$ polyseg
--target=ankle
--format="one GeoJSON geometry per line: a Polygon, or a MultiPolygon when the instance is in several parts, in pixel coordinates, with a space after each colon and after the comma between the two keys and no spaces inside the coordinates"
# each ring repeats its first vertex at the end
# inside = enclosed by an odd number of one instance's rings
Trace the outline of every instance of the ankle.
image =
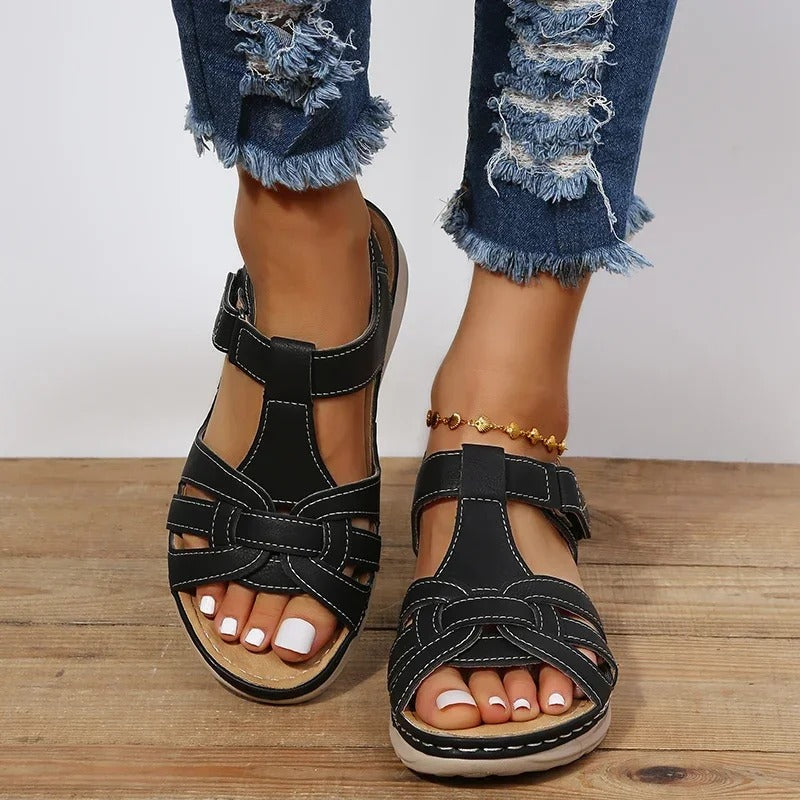
{"type": "MultiPolygon", "coordinates": [[[[436,376],[431,393],[431,408],[443,415],[458,412],[463,418],[476,418],[482,414],[496,424],[516,423],[525,429],[536,428],[545,436],[553,435],[560,441],[566,436],[569,416],[566,380],[536,379],[537,372],[524,369],[512,370],[481,365],[477,367],[458,361],[453,362],[448,355],[436,376]]],[[[441,425],[431,432],[431,445],[451,441],[447,447],[468,443],[499,444],[510,452],[518,452],[546,460],[552,455],[542,445],[532,445],[524,439],[513,440],[501,431],[481,433],[471,426],[463,426],[454,432],[441,425]]]]}
{"type": "Polygon", "coordinates": [[[254,286],[256,313],[255,325],[266,335],[278,335],[310,341],[321,347],[341,346],[363,332],[369,317],[371,291],[368,246],[371,224],[369,212],[357,184],[352,182],[328,189],[296,192],[285,189],[268,190],[245,174],[241,174],[234,224],[238,244],[254,286]]]}
{"type": "MultiPolygon", "coordinates": [[[[571,345],[580,306],[586,287],[586,281],[578,289],[567,289],[554,279],[546,276],[527,286],[514,284],[506,278],[476,267],[467,303],[458,331],[435,380],[432,392],[433,409],[445,415],[454,411],[469,417],[486,416],[496,424],[515,422],[525,429],[535,428],[547,437],[553,435],[560,442],[566,434],[568,422],[567,384],[571,345]]],[[[500,444],[511,452],[524,452],[535,457],[548,458],[548,449],[520,438],[513,440],[499,431],[481,434],[473,428],[459,428],[456,436],[443,425],[431,435],[431,447],[438,447],[443,439],[500,444]]]]}
{"type": "Polygon", "coordinates": [[[357,183],[353,181],[335,187],[298,192],[283,188],[267,189],[245,173],[240,173],[239,191],[234,216],[234,228],[238,244],[246,263],[253,262],[258,266],[279,268],[287,246],[307,252],[322,252],[348,255],[361,248],[368,239],[371,227],[370,215],[357,183]]]}

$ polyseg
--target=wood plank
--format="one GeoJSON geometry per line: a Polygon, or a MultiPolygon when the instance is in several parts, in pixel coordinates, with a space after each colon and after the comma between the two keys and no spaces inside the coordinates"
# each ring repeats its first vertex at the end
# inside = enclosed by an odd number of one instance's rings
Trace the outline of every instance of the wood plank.
{"type": "Polygon", "coordinates": [[[425,781],[399,765],[388,745],[384,667],[399,603],[412,571],[406,519],[417,459],[386,460],[383,502],[385,555],[369,626],[341,680],[319,700],[296,708],[262,707],[231,695],[213,681],[181,631],[166,590],[164,516],[181,464],[180,460],[0,460],[0,637],[0,714],[7,722],[0,731],[0,798],[297,798],[473,798],[496,797],[577,798],[763,798],[793,800],[800,795],[797,754],[800,737],[800,673],[795,662],[800,634],[800,466],[573,460],[593,507],[596,537],[583,548],[583,576],[606,619],[623,674],[615,698],[613,727],[602,749],[578,766],[547,774],[495,782],[425,781]]]}
{"type": "MultiPolygon", "coordinates": [[[[180,463],[174,460],[48,461],[0,461],[2,557],[0,564],[0,621],[119,622],[147,618],[160,625],[172,611],[165,603],[164,522],[168,497],[180,463]]],[[[680,558],[662,561],[664,542],[652,536],[636,549],[643,566],[628,566],[597,558],[598,547],[611,554],[625,550],[618,527],[600,532],[584,546],[583,573],[588,588],[605,615],[610,631],[675,634],[690,626],[696,635],[725,636],[764,636],[763,607],[769,605],[773,629],[782,636],[798,635],[800,616],[796,612],[800,591],[797,569],[780,565],[796,561],[798,535],[787,548],[777,537],[747,536],[747,555],[752,556],[757,544],[760,562],[771,552],[770,567],[750,567],[747,561],[710,571],[702,567],[674,565],[680,558]]],[[[378,628],[392,628],[414,567],[404,524],[417,460],[400,458],[386,463],[387,489],[384,493],[384,558],[369,623],[378,628]]],[[[699,522],[692,529],[666,537],[677,550],[717,549],[719,528],[702,529],[699,522]]],[[[794,478],[795,469],[758,465],[759,490],[781,495],[780,483],[794,478]]],[[[614,462],[599,473],[604,480],[615,471],[626,492],[641,467],[630,462],[614,462]]],[[[696,472],[696,465],[656,464],[660,473],[696,472]]],[[[741,471],[714,464],[702,465],[718,477],[741,471]]],[[[586,460],[590,478],[596,468],[594,460],[586,460]]],[[[694,476],[695,482],[705,485],[708,481],[694,476]]],[[[724,545],[729,552],[739,545],[724,545]]]]}
{"type": "MultiPolygon", "coordinates": [[[[582,548],[582,563],[666,565],[777,566],[800,568],[800,465],[787,465],[572,459],[591,504],[595,537],[582,548]]],[[[106,555],[111,540],[119,558],[134,558],[163,551],[163,524],[168,502],[182,463],[176,459],[0,460],[0,527],[3,552],[29,556],[50,553],[54,536],[65,553],[86,556],[106,555]]],[[[408,558],[408,510],[417,460],[388,458],[385,463],[384,536],[408,558]]]]}
{"type": "MultiPolygon", "coordinates": [[[[362,746],[386,745],[388,705],[385,687],[385,663],[393,635],[384,631],[367,631],[360,639],[352,660],[338,682],[318,701],[294,707],[263,707],[228,693],[213,680],[176,625],[171,628],[105,626],[2,625],[0,635],[8,645],[0,655],[0,710],[4,719],[14,718],[14,725],[0,730],[0,744],[35,742],[44,745],[157,745],[172,741],[188,747],[208,745],[209,730],[229,747],[249,747],[267,742],[284,747],[362,746]]],[[[622,678],[615,696],[614,723],[605,744],[612,749],[688,749],[779,752],[795,751],[800,740],[800,672],[797,668],[797,641],[775,639],[769,642],[695,638],[688,634],[682,637],[618,636],[609,640],[621,664],[622,678]]]]}
{"type": "MultiPolygon", "coordinates": [[[[679,635],[688,629],[696,636],[723,637],[800,637],[800,569],[613,565],[591,564],[581,566],[585,584],[604,618],[607,630],[613,634],[679,635]],[[770,630],[765,630],[764,619],[765,609],[769,610],[770,630]]],[[[127,624],[173,625],[175,612],[167,587],[164,552],[145,558],[116,559],[111,547],[104,557],[63,557],[56,554],[32,557],[5,556],[0,563],[0,622],[35,622],[127,624]]],[[[394,629],[403,595],[410,581],[413,568],[406,552],[400,559],[398,547],[387,549],[372,601],[366,627],[373,629],[394,629]]]]}
{"type": "Polygon", "coordinates": [[[404,768],[386,748],[294,749],[274,746],[267,741],[258,746],[221,748],[212,744],[189,748],[173,742],[169,747],[136,746],[56,747],[5,746],[0,753],[0,771],[3,776],[0,798],[78,797],[84,800],[146,799],[151,800],[205,800],[212,798],[329,800],[336,798],[431,800],[481,800],[512,797],[522,800],[585,800],[592,797],[607,800],[660,800],[665,797],[678,797],[684,800],[792,800],[800,795],[800,775],[794,754],[737,754],[666,751],[623,752],[601,749],[577,764],[546,774],[499,780],[426,780],[404,768]]]}

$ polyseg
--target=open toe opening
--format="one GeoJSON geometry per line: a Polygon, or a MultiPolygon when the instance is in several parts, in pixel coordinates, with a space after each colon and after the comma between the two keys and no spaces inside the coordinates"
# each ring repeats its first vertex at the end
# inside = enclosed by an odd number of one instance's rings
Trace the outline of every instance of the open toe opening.
{"type": "Polygon", "coordinates": [[[232,689],[242,691],[238,682],[250,684],[254,690],[261,688],[282,691],[295,690],[313,681],[327,669],[331,661],[350,634],[349,628],[341,628],[330,642],[319,651],[314,658],[295,664],[284,662],[271,649],[264,652],[252,652],[238,643],[229,644],[219,638],[213,620],[208,619],[200,610],[197,598],[191,592],[180,592],[178,596],[183,617],[189,628],[189,633],[196,646],[202,649],[226,674],[221,674],[215,669],[216,676],[232,689]]]}
{"type": "Polygon", "coordinates": [[[428,734],[438,735],[445,734],[450,738],[469,740],[516,736],[526,739],[533,733],[542,733],[551,728],[556,728],[592,713],[598,706],[588,699],[576,700],[568,711],[558,716],[540,714],[531,720],[523,721],[510,720],[506,722],[494,723],[483,723],[470,728],[445,731],[427,723],[411,707],[402,712],[403,718],[410,726],[428,734]]]}

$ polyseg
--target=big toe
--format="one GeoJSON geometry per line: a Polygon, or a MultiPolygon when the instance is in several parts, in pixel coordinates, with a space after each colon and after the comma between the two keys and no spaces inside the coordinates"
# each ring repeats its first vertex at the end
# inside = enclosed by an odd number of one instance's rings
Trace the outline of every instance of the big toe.
{"type": "Polygon", "coordinates": [[[476,701],[458,670],[452,667],[440,667],[423,681],[416,692],[415,707],[416,712],[423,721],[437,728],[444,730],[464,729],[479,725],[481,721],[481,712],[476,701]]]}
{"type": "Polygon", "coordinates": [[[338,621],[331,611],[310,596],[300,595],[292,598],[285,607],[272,639],[272,649],[283,661],[292,663],[304,661],[312,657],[333,638],[338,626],[338,621]]]}

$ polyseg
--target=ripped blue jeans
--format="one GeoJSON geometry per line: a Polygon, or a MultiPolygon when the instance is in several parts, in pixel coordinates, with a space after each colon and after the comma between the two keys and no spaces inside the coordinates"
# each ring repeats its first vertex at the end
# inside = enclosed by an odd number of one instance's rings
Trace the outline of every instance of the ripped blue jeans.
{"type": "MultiPolygon", "coordinates": [[[[539,274],[550,274],[570,286],[598,268],[620,273],[649,263],[626,242],[653,215],[633,191],[644,126],[677,0],[476,0],[474,49],[469,107],[469,126],[464,177],[442,216],[444,228],[473,261],[523,284],[539,274]]],[[[240,165],[267,187],[281,185],[297,190],[335,185],[356,177],[380,147],[393,118],[387,101],[370,93],[367,75],[369,56],[370,0],[173,0],[190,94],[187,124],[201,152],[212,144],[224,166],[240,165]]]]}

